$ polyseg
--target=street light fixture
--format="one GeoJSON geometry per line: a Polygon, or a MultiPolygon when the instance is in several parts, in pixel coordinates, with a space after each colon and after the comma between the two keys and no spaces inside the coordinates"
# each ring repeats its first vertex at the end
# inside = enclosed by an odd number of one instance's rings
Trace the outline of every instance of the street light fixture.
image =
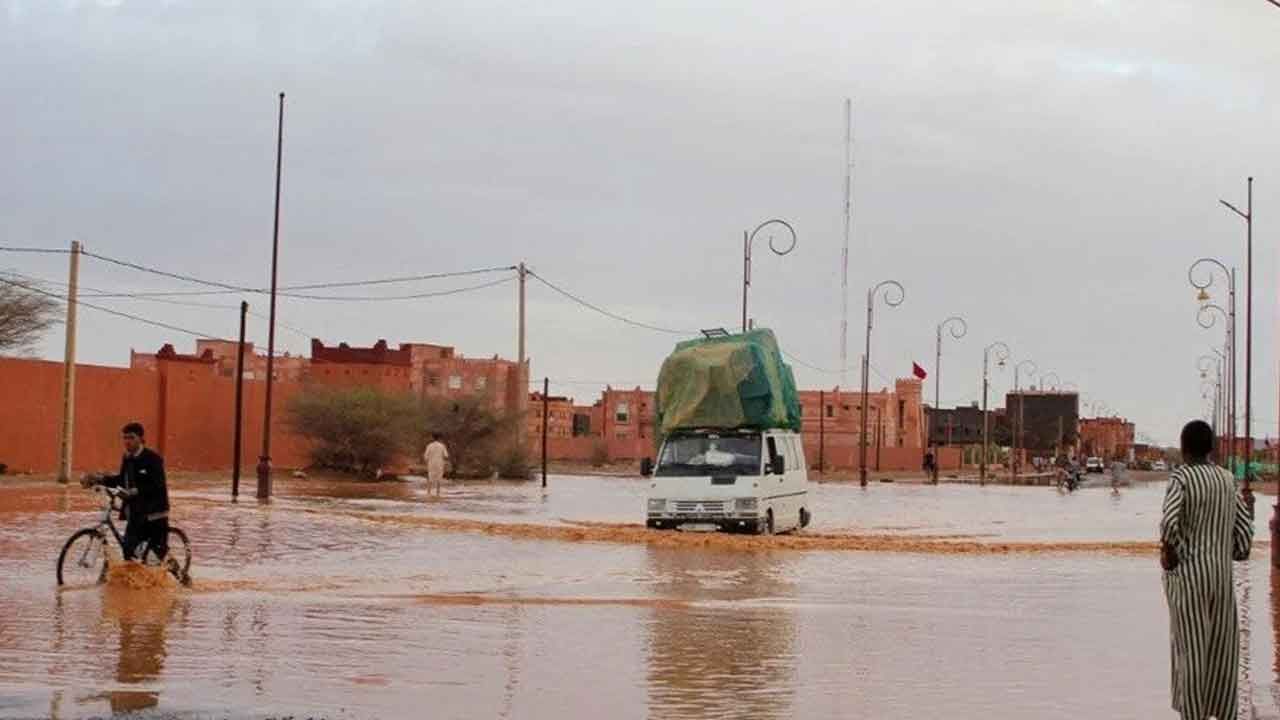
{"type": "MultiPolygon", "coordinates": [[[[1228,465],[1234,474],[1236,465],[1237,397],[1237,379],[1236,375],[1237,361],[1236,285],[1234,268],[1229,269],[1221,262],[1212,258],[1200,258],[1189,267],[1188,278],[1192,286],[1198,290],[1197,299],[1202,306],[1197,315],[1197,322],[1207,329],[1212,327],[1216,319],[1212,311],[1221,312],[1226,320],[1226,371],[1223,376],[1226,384],[1224,403],[1225,433],[1228,449],[1228,465]],[[1223,273],[1228,285],[1228,308],[1224,309],[1212,303],[1207,289],[1212,286],[1214,279],[1213,267],[1217,267],[1223,273]],[[1196,280],[1196,269],[1202,265],[1207,265],[1203,283],[1196,280]]],[[[1246,473],[1245,486],[1249,486],[1250,481],[1246,473]]]]}
{"type": "MultiPolygon", "coordinates": [[[[1245,358],[1244,427],[1247,449],[1246,453],[1244,479],[1244,491],[1250,492],[1252,476],[1251,459],[1253,441],[1251,432],[1252,408],[1252,245],[1252,194],[1253,177],[1247,177],[1247,200],[1246,209],[1242,211],[1229,202],[1220,199],[1221,204],[1243,219],[1246,224],[1246,340],[1245,358]]],[[[1273,547],[1280,528],[1280,523],[1272,522],[1273,547]]],[[[1277,555],[1273,551],[1273,566],[1277,565],[1277,555]]],[[[1277,517],[1280,518],[1280,505],[1277,505],[1277,517]]]]}
{"type": "Polygon", "coordinates": [[[867,484],[867,435],[868,413],[868,391],[870,364],[871,338],[873,323],[873,309],[876,296],[881,295],[884,303],[889,307],[896,307],[905,300],[905,291],[902,285],[893,279],[881,282],[870,289],[867,294],[866,310],[867,314],[866,331],[866,339],[862,371],[860,474],[860,483],[864,488],[867,484]]]}
{"type": "MultiPolygon", "coordinates": [[[[1229,299],[1229,310],[1208,300],[1203,300],[1196,314],[1196,321],[1203,329],[1211,329],[1217,322],[1217,314],[1221,314],[1226,323],[1225,361],[1226,367],[1226,395],[1230,396],[1230,408],[1223,406],[1226,411],[1225,435],[1231,448],[1229,464],[1234,472],[1235,464],[1235,293],[1235,272],[1226,272],[1226,267],[1214,259],[1197,260],[1197,264],[1208,261],[1218,266],[1228,275],[1229,299]]],[[[1205,283],[1199,284],[1192,278],[1192,285],[1201,288],[1199,295],[1207,297],[1207,289],[1213,281],[1212,274],[1205,283]]],[[[1249,485],[1249,477],[1244,477],[1245,487],[1249,485]]],[[[1192,265],[1193,271],[1197,265],[1192,265]]]]}
{"type": "MultiPolygon", "coordinates": [[[[953,339],[962,339],[967,333],[967,323],[961,316],[951,316],[938,325],[936,331],[936,356],[934,369],[935,377],[935,398],[934,409],[936,418],[941,410],[940,405],[941,348],[942,349],[943,329],[948,331],[953,339]]],[[[929,428],[930,436],[933,429],[929,428]]],[[[937,482],[936,475],[933,482],[937,482]]]]}
{"type": "Polygon", "coordinates": [[[1054,372],[1050,371],[1050,372],[1042,374],[1040,378],[1040,390],[1046,390],[1051,386],[1054,391],[1057,391],[1061,382],[1060,377],[1054,372]],[[1053,381],[1051,382],[1047,379],[1051,376],[1053,377],[1053,381]]]}
{"type": "Polygon", "coordinates": [[[783,220],[774,218],[763,222],[750,232],[744,230],[744,268],[742,318],[742,332],[747,332],[748,326],[747,306],[748,302],[748,291],[751,281],[751,261],[752,245],[757,234],[764,228],[777,225],[786,230],[790,235],[790,244],[783,249],[775,244],[775,239],[774,235],[769,235],[768,241],[770,250],[780,256],[788,254],[795,249],[797,242],[797,236],[795,230],[790,224],[783,220]]]}
{"type": "Polygon", "coordinates": [[[1037,371],[1037,365],[1032,360],[1024,360],[1014,365],[1014,389],[1018,402],[1018,412],[1013,440],[1013,457],[1011,463],[1013,477],[1016,479],[1020,471],[1021,455],[1020,451],[1022,430],[1024,415],[1023,410],[1025,397],[1021,392],[1019,377],[1020,372],[1023,366],[1027,366],[1028,375],[1034,375],[1037,371]]]}
{"type": "Polygon", "coordinates": [[[982,416],[982,448],[980,464],[980,485],[985,484],[987,460],[989,447],[989,428],[988,405],[989,373],[990,358],[994,351],[997,361],[998,368],[1003,368],[1011,352],[1008,346],[1004,342],[998,341],[985,347],[983,357],[983,374],[982,383],[983,393],[982,416]]]}

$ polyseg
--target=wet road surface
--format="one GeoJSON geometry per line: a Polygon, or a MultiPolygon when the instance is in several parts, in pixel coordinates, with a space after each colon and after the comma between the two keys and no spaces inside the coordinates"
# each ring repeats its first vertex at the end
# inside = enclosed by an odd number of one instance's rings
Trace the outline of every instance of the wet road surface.
{"type": "MultiPolygon", "coordinates": [[[[0,491],[0,717],[91,717],[136,710],[159,716],[270,716],[491,718],[922,717],[992,718],[1169,717],[1167,619],[1155,555],[1148,547],[1158,520],[1162,486],[1086,488],[1069,495],[1046,488],[817,484],[812,543],[798,550],[779,538],[734,537],[729,545],[705,545],[698,535],[651,543],[652,534],[637,528],[645,486],[641,480],[553,477],[547,495],[534,485],[480,484],[447,487],[443,501],[431,500],[413,484],[282,480],[272,504],[228,503],[223,487],[204,482],[174,482],[174,522],[192,535],[194,587],[140,591],[114,584],[57,591],[53,566],[62,542],[75,528],[94,522],[94,496],[81,490],[6,480],[0,491]],[[938,538],[923,545],[887,544],[882,552],[850,552],[840,540],[845,536],[938,538]],[[949,553],[946,543],[1010,544],[1014,551],[949,553]]],[[[1264,545],[1240,577],[1248,612],[1250,681],[1265,695],[1277,684],[1276,607],[1264,545]]]]}

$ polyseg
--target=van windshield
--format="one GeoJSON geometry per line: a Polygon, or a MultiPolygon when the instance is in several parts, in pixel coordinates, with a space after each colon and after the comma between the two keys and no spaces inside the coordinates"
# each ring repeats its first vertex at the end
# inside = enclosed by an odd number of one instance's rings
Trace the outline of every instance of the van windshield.
{"type": "Polygon", "coordinates": [[[700,476],[718,474],[759,475],[761,471],[761,440],[758,434],[725,436],[705,435],[669,437],[664,443],[655,475],[669,477],[700,476]]]}

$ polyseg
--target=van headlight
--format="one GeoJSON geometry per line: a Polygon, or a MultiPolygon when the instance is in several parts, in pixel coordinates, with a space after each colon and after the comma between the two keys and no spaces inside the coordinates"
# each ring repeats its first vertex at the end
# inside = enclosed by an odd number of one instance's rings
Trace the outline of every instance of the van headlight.
{"type": "Polygon", "coordinates": [[[649,499],[647,502],[647,508],[649,512],[665,512],[667,505],[667,499],[649,499]]]}
{"type": "Polygon", "coordinates": [[[751,497],[749,498],[737,498],[735,501],[735,510],[739,512],[753,512],[757,510],[758,504],[757,498],[751,497]]]}

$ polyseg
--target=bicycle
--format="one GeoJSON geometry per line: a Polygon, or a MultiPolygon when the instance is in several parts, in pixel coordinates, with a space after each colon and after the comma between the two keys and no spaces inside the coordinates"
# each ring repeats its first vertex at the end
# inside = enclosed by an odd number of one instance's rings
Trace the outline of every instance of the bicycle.
{"type": "MultiPolygon", "coordinates": [[[[108,545],[113,536],[123,555],[123,537],[116,527],[112,517],[122,508],[124,492],[118,488],[95,486],[93,491],[105,494],[101,516],[97,525],[80,529],[71,535],[62,548],[57,564],[57,580],[59,585],[72,584],[100,584],[106,581],[109,566],[108,545]]],[[[183,585],[190,585],[191,548],[187,536],[181,529],[170,526],[168,530],[168,554],[161,559],[146,541],[140,544],[136,552],[143,565],[162,566],[183,585]]]]}

